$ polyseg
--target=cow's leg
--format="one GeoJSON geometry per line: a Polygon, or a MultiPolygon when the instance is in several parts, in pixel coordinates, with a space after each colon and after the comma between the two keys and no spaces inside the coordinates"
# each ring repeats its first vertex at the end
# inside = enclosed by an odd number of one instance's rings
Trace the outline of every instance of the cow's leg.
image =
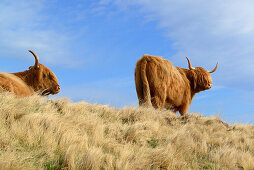
{"type": "Polygon", "coordinates": [[[174,107],[170,110],[175,113],[176,113],[180,110],[179,107],[174,107]]]}
{"type": "Polygon", "coordinates": [[[165,95],[155,95],[152,99],[151,98],[153,107],[157,109],[157,108],[160,109],[164,108],[165,104],[165,99],[166,99],[165,95]]]}
{"type": "Polygon", "coordinates": [[[185,104],[181,106],[179,110],[179,113],[182,115],[180,116],[184,116],[187,112],[189,108],[189,105],[187,104],[185,104]]]}
{"type": "Polygon", "coordinates": [[[152,87],[150,92],[151,96],[151,102],[153,107],[157,109],[157,108],[160,109],[164,108],[166,100],[166,88],[162,86],[163,87],[159,86],[161,87],[154,86],[150,86],[152,87]]]}
{"type": "Polygon", "coordinates": [[[162,103],[161,105],[162,102],[158,96],[154,96],[151,100],[152,100],[152,104],[154,108],[159,109],[157,108],[161,108],[162,103]]]}

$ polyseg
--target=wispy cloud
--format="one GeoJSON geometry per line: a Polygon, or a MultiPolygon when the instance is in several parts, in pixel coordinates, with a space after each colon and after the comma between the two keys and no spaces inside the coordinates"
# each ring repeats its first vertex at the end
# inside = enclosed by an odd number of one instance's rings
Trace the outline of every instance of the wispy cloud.
{"type": "Polygon", "coordinates": [[[46,7],[46,2],[43,0],[34,1],[30,0],[23,1],[25,0],[17,1],[19,0],[10,1],[4,0],[0,2],[0,36],[1,56],[8,56],[13,58],[18,57],[26,58],[31,57],[25,52],[27,49],[31,49],[40,54],[39,56],[44,62],[54,64],[63,64],[71,66],[77,64],[74,59],[69,57],[71,53],[68,46],[72,39],[64,32],[60,32],[57,28],[51,27],[48,24],[51,19],[49,15],[42,12],[46,7]]]}
{"type": "Polygon", "coordinates": [[[135,0],[122,1],[124,0],[108,1],[102,0],[100,5],[114,5],[121,9],[125,9],[129,7],[138,6],[137,12],[142,13],[147,22],[154,22],[157,26],[158,29],[163,29],[165,36],[172,40],[174,44],[168,44],[176,50],[176,54],[170,58],[175,64],[182,66],[186,66],[186,62],[184,56],[189,56],[194,65],[203,67],[209,69],[213,68],[217,61],[219,61],[219,68],[216,74],[216,79],[221,85],[239,88],[244,88],[250,90],[250,84],[254,85],[254,79],[249,80],[249,77],[254,77],[254,50],[253,46],[254,42],[254,2],[250,0],[241,1],[233,0],[228,0],[222,1],[218,0],[210,1],[205,1],[199,0],[195,1],[181,0],[177,1],[171,0],[160,0],[156,1],[150,0],[135,0]]]}

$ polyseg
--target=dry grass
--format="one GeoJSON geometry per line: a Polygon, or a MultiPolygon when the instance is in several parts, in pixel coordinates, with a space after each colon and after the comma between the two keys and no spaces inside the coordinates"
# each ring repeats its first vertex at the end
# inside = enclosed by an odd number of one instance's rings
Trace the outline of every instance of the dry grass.
{"type": "Polygon", "coordinates": [[[77,103],[72,103],[65,99],[55,100],[49,100],[37,96],[33,96],[25,99],[16,99],[11,94],[0,94],[0,169],[106,169],[128,170],[133,169],[250,169],[254,169],[254,126],[250,125],[229,125],[223,122],[217,117],[208,117],[198,114],[189,114],[183,117],[179,117],[168,111],[160,111],[152,109],[136,108],[127,107],[122,109],[117,109],[102,105],[95,105],[83,102],[77,103]]]}

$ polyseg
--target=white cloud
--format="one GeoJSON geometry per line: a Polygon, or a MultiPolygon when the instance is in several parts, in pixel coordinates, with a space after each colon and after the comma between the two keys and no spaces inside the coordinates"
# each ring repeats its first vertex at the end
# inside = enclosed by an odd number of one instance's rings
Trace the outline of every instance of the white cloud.
{"type": "MultiPolygon", "coordinates": [[[[197,1],[181,0],[176,1],[174,0],[130,0],[126,1],[122,0],[116,0],[114,1],[105,1],[101,4],[108,4],[112,3],[122,9],[128,7],[139,6],[139,11],[136,13],[140,12],[144,15],[144,19],[148,22],[152,21],[157,24],[158,29],[165,31],[165,36],[174,41],[173,47],[177,52],[175,55],[169,58],[177,65],[186,67],[186,62],[184,56],[189,56],[194,66],[202,66],[208,70],[213,68],[218,60],[219,62],[219,68],[214,77],[222,86],[233,86],[237,88],[241,88],[250,89],[250,84],[254,85],[254,79],[249,79],[249,77],[254,77],[254,50],[253,46],[254,42],[254,1],[248,0],[239,1],[237,0],[215,0],[211,1],[195,0],[197,1]]],[[[168,47],[173,46],[170,43],[168,47]]]]}
{"type": "Polygon", "coordinates": [[[69,57],[71,53],[68,49],[68,44],[71,40],[66,33],[61,32],[55,28],[51,28],[47,25],[51,17],[42,12],[45,8],[46,2],[42,0],[37,1],[27,0],[26,1],[22,0],[20,1],[16,0],[10,1],[4,0],[0,2],[0,34],[1,56],[4,57],[9,56],[15,58],[30,58],[32,57],[25,52],[29,49],[33,50],[37,53],[39,53],[40,60],[44,60],[44,63],[58,64],[62,64],[67,65],[71,67],[70,62],[73,65],[78,64],[69,57]]]}

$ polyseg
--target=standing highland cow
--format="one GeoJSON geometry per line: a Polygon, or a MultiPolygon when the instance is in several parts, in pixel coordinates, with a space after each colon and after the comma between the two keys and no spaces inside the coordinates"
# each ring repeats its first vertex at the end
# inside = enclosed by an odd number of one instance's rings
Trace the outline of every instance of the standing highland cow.
{"type": "Polygon", "coordinates": [[[58,81],[54,73],[49,69],[45,66],[39,63],[39,61],[38,57],[33,51],[29,50],[29,52],[31,52],[35,58],[35,64],[34,66],[30,66],[28,70],[22,72],[10,73],[0,73],[0,91],[8,91],[13,93],[17,95],[17,96],[24,97],[33,95],[34,93],[38,93],[42,95],[57,94],[60,90],[60,86],[58,85],[58,81]]]}
{"type": "Polygon", "coordinates": [[[162,108],[171,109],[175,112],[179,111],[181,115],[185,115],[193,98],[196,93],[212,88],[212,79],[210,73],[215,72],[218,66],[218,62],[215,68],[211,71],[207,71],[201,67],[192,67],[190,62],[187,57],[189,69],[182,68],[173,66],[171,62],[162,58],[162,57],[147,55],[143,55],[143,57],[137,61],[135,72],[135,82],[137,94],[139,101],[139,106],[152,106],[155,108],[162,108]]]}

